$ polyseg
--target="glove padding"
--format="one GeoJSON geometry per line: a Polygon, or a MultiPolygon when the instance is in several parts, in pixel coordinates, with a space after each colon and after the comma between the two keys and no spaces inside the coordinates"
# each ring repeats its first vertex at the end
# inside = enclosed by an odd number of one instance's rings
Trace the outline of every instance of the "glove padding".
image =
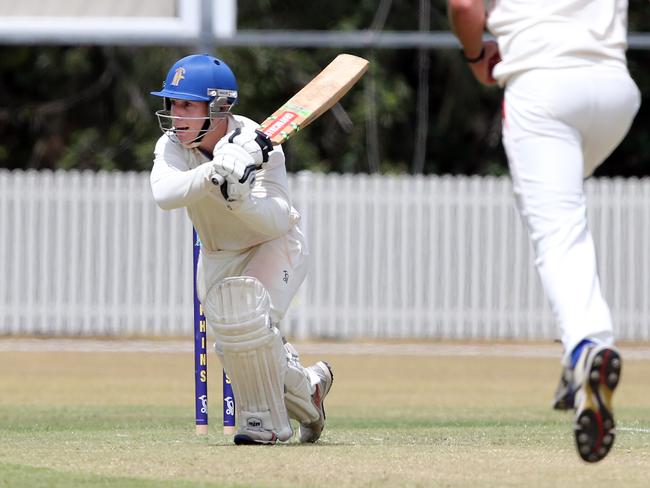
{"type": "Polygon", "coordinates": [[[219,148],[215,147],[210,179],[216,185],[220,186],[221,192],[227,203],[228,208],[234,210],[239,207],[244,200],[249,197],[253,183],[254,185],[256,172],[259,166],[248,152],[238,145],[230,143],[225,143],[219,148]]]}
{"type": "Polygon", "coordinates": [[[253,158],[256,164],[260,165],[267,162],[269,157],[269,153],[273,150],[273,145],[268,136],[259,130],[252,129],[251,127],[242,127],[234,130],[224,136],[216,145],[215,151],[227,144],[235,144],[246,150],[253,158]]]}

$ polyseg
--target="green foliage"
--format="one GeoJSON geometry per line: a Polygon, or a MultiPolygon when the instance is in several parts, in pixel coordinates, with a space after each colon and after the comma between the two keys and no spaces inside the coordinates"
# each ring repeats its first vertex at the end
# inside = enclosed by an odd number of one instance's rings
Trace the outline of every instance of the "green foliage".
{"type": "Polygon", "coordinates": [[[154,104],[146,92],[159,86],[160,81],[154,83],[152,79],[160,80],[166,64],[181,53],[167,54],[174,50],[151,49],[82,47],[5,47],[0,48],[0,65],[4,74],[0,83],[0,126],[4,150],[0,151],[0,165],[13,168],[145,169],[150,165],[150,159],[135,158],[136,151],[145,140],[150,147],[158,134],[153,116],[154,104]]]}
{"type": "MultiPolygon", "coordinates": [[[[190,47],[84,47],[0,46],[0,168],[55,168],[148,170],[151,165],[153,146],[160,133],[153,112],[161,107],[160,99],[148,94],[159,88],[169,66],[179,58],[196,50],[190,47]]],[[[414,49],[294,49],[257,46],[248,48],[217,47],[215,54],[232,66],[240,84],[241,101],[234,111],[260,121],[302,87],[339,52],[344,51],[371,59],[371,68],[362,81],[342,100],[339,108],[329,112],[285,146],[289,171],[308,169],[330,172],[410,172],[414,167],[418,97],[418,51],[414,49]]],[[[428,50],[427,107],[425,173],[482,174],[506,174],[507,168],[500,140],[500,89],[482,87],[476,82],[455,49],[428,50]]],[[[378,15],[379,0],[317,2],[249,0],[238,2],[238,29],[279,29],[342,30],[382,28],[386,30],[418,30],[418,2],[391,2],[387,16],[378,15]]],[[[645,176],[649,174],[650,144],[644,130],[650,123],[650,109],[646,108],[650,92],[650,51],[629,51],[629,68],[642,91],[644,103],[627,138],[597,173],[601,175],[645,176]]],[[[650,19],[648,9],[630,4],[630,31],[649,31],[650,19]]],[[[448,30],[444,1],[434,0],[431,7],[430,29],[448,30]]]]}

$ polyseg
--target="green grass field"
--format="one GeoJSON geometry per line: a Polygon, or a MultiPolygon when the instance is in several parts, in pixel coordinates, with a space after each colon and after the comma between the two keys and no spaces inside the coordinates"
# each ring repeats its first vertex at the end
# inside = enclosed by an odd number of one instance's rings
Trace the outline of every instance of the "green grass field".
{"type": "MultiPolygon", "coordinates": [[[[189,487],[208,486],[300,486],[373,487],[377,486],[514,487],[530,486],[577,487],[648,486],[650,467],[650,360],[633,360],[624,363],[623,380],[615,398],[619,432],[613,452],[599,465],[586,465],[574,451],[570,416],[549,409],[559,370],[558,359],[481,357],[327,356],[334,369],[335,382],[327,401],[328,425],[319,444],[302,446],[295,441],[277,446],[236,446],[220,433],[219,362],[211,356],[211,433],[207,438],[194,435],[193,414],[193,367],[191,353],[103,353],[1,352],[0,357],[0,487],[149,486],[189,487]]],[[[304,364],[322,358],[303,356],[304,364]]]]}

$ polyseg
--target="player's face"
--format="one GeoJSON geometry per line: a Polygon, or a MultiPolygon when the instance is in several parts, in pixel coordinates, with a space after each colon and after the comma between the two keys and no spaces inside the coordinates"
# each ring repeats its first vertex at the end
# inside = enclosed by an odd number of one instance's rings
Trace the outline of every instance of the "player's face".
{"type": "Polygon", "coordinates": [[[205,122],[205,118],[208,114],[208,109],[207,102],[202,102],[183,100],[171,99],[171,115],[178,118],[174,120],[174,126],[178,140],[183,144],[189,143],[195,140],[198,136],[200,131],[203,127],[205,122]]]}

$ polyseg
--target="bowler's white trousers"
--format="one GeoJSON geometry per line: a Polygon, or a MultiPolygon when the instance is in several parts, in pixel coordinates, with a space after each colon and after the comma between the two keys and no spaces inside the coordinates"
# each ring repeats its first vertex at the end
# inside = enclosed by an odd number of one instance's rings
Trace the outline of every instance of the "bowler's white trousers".
{"type": "Polygon", "coordinates": [[[507,154],[517,207],[528,228],[536,256],[536,267],[560,331],[565,353],[564,364],[568,364],[571,351],[582,340],[588,337],[598,342],[610,344],[614,341],[610,311],[602,295],[597,271],[594,245],[587,223],[583,179],[607,158],[627,133],[640,104],[639,91],[625,68],[591,67],[585,68],[528,71],[509,80],[505,88],[503,131],[503,143],[507,154]]]}
{"type": "Polygon", "coordinates": [[[201,250],[197,272],[197,295],[201,303],[205,303],[207,291],[215,284],[228,277],[243,276],[255,277],[263,284],[270,296],[271,302],[271,320],[275,325],[283,318],[293,298],[306,276],[308,265],[308,252],[305,238],[298,227],[293,227],[286,235],[243,251],[225,251],[209,252],[201,250]]]}

